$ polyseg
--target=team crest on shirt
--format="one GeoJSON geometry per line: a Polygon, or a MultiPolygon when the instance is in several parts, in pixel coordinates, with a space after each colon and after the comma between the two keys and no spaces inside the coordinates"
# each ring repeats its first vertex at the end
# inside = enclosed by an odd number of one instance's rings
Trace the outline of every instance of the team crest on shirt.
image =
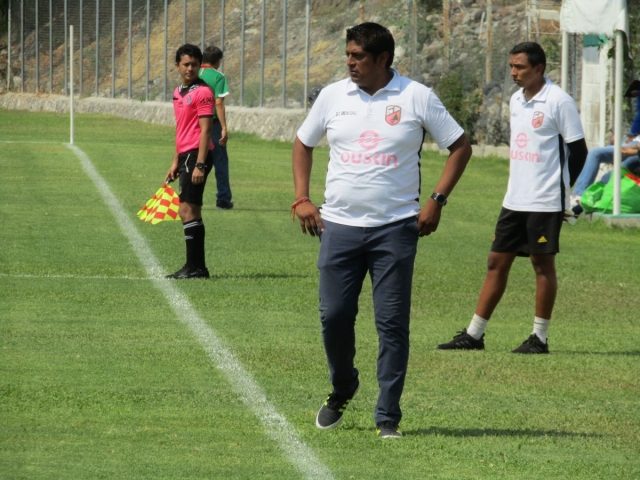
{"type": "Polygon", "coordinates": [[[532,126],[536,129],[542,126],[544,119],[544,113],[537,111],[533,114],[532,122],[532,126]]]}
{"type": "Polygon", "coordinates": [[[386,122],[390,125],[393,126],[399,123],[401,119],[401,106],[391,105],[386,107],[386,111],[385,118],[386,122]]]}
{"type": "Polygon", "coordinates": [[[186,100],[186,104],[189,105],[192,101],[192,97],[189,95],[186,100]]]}

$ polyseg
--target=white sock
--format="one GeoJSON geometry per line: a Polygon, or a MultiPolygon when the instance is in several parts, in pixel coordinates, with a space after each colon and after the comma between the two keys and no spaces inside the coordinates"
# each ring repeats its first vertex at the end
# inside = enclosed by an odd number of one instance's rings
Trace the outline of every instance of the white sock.
{"type": "Polygon", "coordinates": [[[547,332],[550,324],[550,320],[537,317],[534,317],[534,325],[533,332],[543,343],[547,343],[547,332]]]}
{"type": "Polygon", "coordinates": [[[466,332],[475,339],[480,340],[487,326],[488,321],[479,316],[475,314],[474,315],[466,332]]]}

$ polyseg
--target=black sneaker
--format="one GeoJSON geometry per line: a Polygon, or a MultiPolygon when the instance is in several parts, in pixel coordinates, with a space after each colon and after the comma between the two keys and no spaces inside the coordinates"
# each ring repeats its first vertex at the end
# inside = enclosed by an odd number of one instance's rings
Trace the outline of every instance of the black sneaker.
{"type": "Polygon", "coordinates": [[[321,429],[332,429],[338,426],[342,421],[344,411],[357,392],[358,392],[359,386],[358,386],[351,396],[347,397],[333,392],[329,394],[325,402],[318,412],[316,420],[316,426],[321,429]]]}
{"type": "Polygon", "coordinates": [[[445,350],[484,350],[484,333],[479,340],[477,340],[467,333],[466,328],[456,334],[450,342],[438,345],[436,349],[445,350]]]}
{"type": "Polygon", "coordinates": [[[219,209],[225,210],[229,210],[233,209],[234,205],[233,202],[221,200],[217,200],[216,204],[216,208],[219,209]]]}
{"type": "Polygon", "coordinates": [[[532,354],[549,354],[548,341],[544,344],[536,334],[531,334],[529,338],[523,342],[521,346],[511,351],[511,353],[532,354]]]}
{"type": "Polygon", "coordinates": [[[207,268],[192,268],[185,264],[181,269],[174,273],[166,276],[165,278],[170,279],[183,279],[202,278],[207,279],[211,277],[207,268]]]}
{"type": "Polygon", "coordinates": [[[400,432],[398,424],[394,423],[390,421],[383,421],[385,422],[380,422],[376,424],[376,432],[379,438],[398,438],[402,437],[402,433],[400,432]]]}

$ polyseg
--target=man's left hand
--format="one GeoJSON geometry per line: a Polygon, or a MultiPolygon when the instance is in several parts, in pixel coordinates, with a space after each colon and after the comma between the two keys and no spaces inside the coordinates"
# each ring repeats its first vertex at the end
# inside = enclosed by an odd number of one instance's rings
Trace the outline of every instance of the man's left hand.
{"type": "Polygon", "coordinates": [[[420,237],[427,236],[436,231],[440,220],[442,207],[433,200],[429,199],[418,215],[418,228],[420,237]]]}
{"type": "Polygon", "coordinates": [[[226,128],[222,128],[221,131],[221,136],[219,140],[219,144],[222,146],[226,146],[228,139],[227,129],[226,128]]]}
{"type": "Polygon", "coordinates": [[[205,175],[204,171],[194,167],[191,180],[192,184],[197,185],[201,184],[203,183],[205,179],[205,175]]]}

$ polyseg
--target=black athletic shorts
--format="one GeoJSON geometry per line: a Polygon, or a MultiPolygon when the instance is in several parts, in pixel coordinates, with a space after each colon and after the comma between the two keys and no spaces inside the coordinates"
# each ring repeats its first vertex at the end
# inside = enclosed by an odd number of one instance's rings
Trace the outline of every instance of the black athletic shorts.
{"type": "Polygon", "coordinates": [[[179,175],[179,197],[181,202],[191,203],[200,206],[203,204],[203,194],[207,178],[213,166],[213,158],[211,149],[208,153],[205,161],[206,167],[204,172],[205,176],[205,181],[198,185],[192,184],[191,180],[194,168],[197,162],[198,150],[194,150],[187,152],[178,155],[179,175]]]}
{"type": "Polygon", "coordinates": [[[559,239],[560,231],[563,221],[563,212],[529,212],[513,211],[502,207],[495,231],[491,251],[501,253],[515,253],[519,256],[528,256],[532,254],[555,254],[559,252],[559,239]]]}

